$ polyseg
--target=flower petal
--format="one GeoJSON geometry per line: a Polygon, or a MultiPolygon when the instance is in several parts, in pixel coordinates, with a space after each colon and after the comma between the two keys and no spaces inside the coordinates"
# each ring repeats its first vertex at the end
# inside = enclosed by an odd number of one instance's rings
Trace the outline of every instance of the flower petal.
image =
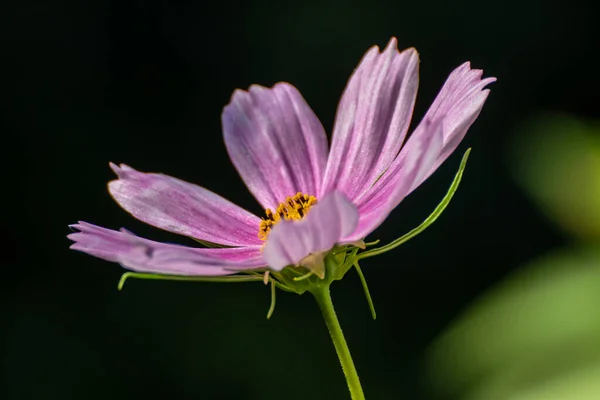
{"type": "Polygon", "coordinates": [[[324,191],[338,189],[354,200],[374,183],[396,157],[405,138],[411,119],[418,86],[418,53],[413,48],[398,52],[396,39],[392,38],[384,51],[380,55],[378,47],[373,47],[368,51],[351,77],[339,104],[333,134],[332,147],[325,174],[324,191]]]}
{"type": "Polygon", "coordinates": [[[472,70],[469,63],[464,63],[452,72],[425,116],[398,155],[378,181],[355,201],[361,213],[361,221],[356,231],[356,240],[361,239],[381,224],[387,215],[409,194],[434,172],[456,148],[464,137],[468,129],[477,118],[489,93],[488,89],[482,89],[487,85],[495,81],[495,77],[481,80],[482,70],[472,70]],[[419,163],[418,172],[412,171],[410,165],[415,165],[415,157],[424,157],[419,163]]]}
{"type": "MultiPolygon", "coordinates": [[[[416,187],[436,170],[458,146],[463,139],[470,127],[478,117],[489,94],[489,89],[483,88],[497,80],[493,77],[482,79],[483,70],[471,69],[470,63],[466,62],[454,70],[449,76],[441,90],[429,109],[420,125],[414,131],[413,135],[420,135],[425,129],[424,124],[429,120],[436,120],[444,115],[444,142],[443,149],[432,169],[417,183],[416,187]]],[[[400,153],[399,157],[404,156],[400,153]]]]}
{"type": "Polygon", "coordinates": [[[248,91],[235,90],[230,103],[223,109],[222,120],[225,144],[232,161],[246,185],[263,207],[274,209],[287,197],[300,192],[314,196],[319,193],[327,157],[327,139],[322,125],[296,88],[286,83],[279,83],[270,89],[253,84],[248,91]]]}
{"type": "Polygon", "coordinates": [[[417,182],[420,182],[436,162],[443,148],[443,135],[444,119],[425,124],[424,134],[410,137],[406,146],[409,150],[403,160],[402,168],[392,174],[388,170],[376,184],[376,189],[369,192],[369,197],[360,199],[359,208],[360,220],[357,229],[349,236],[344,238],[344,241],[353,241],[363,239],[383,222],[389,214],[414,188],[417,182]]]}
{"type": "Polygon", "coordinates": [[[231,248],[194,248],[152,241],[147,239],[141,238],[125,230],[117,231],[108,229],[83,222],[70,226],[78,231],[67,236],[75,242],[71,248],[111,262],[116,262],[129,269],[140,272],[183,275],[211,276],[228,275],[243,269],[252,269],[266,266],[259,246],[231,248]]]}
{"type": "Polygon", "coordinates": [[[358,222],[358,213],[356,208],[348,198],[340,192],[332,192],[326,196],[314,206],[302,221],[282,221],[275,225],[268,237],[263,254],[270,268],[280,270],[289,265],[298,265],[300,261],[310,255],[330,249],[344,237],[350,235],[356,227],[358,222]]]}
{"type": "Polygon", "coordinates": [[[109,182],[109,192],[124,209],[143,222],[168,231],[198,239],[231,246],[239,246],[258,245],[262,243],[257,235],[260,224],[260,219],[225,199],[206,189],[166,175],[154,173],[143,173],[125,165],[117,166],[111,163],[111,167],[120,179],[109,182]]]}

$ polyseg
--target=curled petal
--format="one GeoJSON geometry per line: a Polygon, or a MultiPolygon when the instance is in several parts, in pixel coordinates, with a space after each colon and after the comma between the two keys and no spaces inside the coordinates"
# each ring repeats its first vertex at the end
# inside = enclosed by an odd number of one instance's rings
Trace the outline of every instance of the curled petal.
{"type": "Polygon", "coordinates": [[[328,250],[354,231],[358,222],[358,213],[356,208],[348,198],[340,192],[331,192],[312,208],[306,217],[300,221],[281,221],[273,228],[268,237],[263,253],[268,266],[275,270],[280,270],[289,265],[299,265],[303,259],[328,250]]]}
{"type": "Polygon", "coordinates": [[[383,52],[379,53],[378,47],[371,48],[364,57],[350,79],[339,104],[333,133],[331,154],[328,161],[324,185],[324,192],[336,189],[340,190],[353,200],[370,187],[396,157],[405,138],[411,119],[418,86],[418,70],[419,60],[418,53],[413,48],[398,52],[396,40],[394,37],[383,52]]]}
{"type": "Polygon", "coordinates": [[[259,268],[265,266],[265,262],[259,247],[220,248],[202,249],[157,242],[139,237],[125,230],[118,231],[107,229],[84,222],[80,222],[70,227],[78,231],[67,236],[76,243],[71,245],[71,249],[80,251],[108,261],[115,262],[130,270],[142,272],[180,275],[211,276],[228,275],[234,273],[238,270],[259,268]]]}
{"type": "Polygon", "coordinates": [[[224,108],[222,116],[223,131],[226,147],[232,161],[248,188],[263,207],[273,209],[288,196],[292,196],[299,192],[315,196],[319,193],[327,158],[327,139],[322,125],[296,88],[286,83],[279,83],[270,89],[253,84],[247,92],[236,89],[229,104],[224,108]]]}
{"type": "Polygon", "coordinates": [[[260,223],[260,219],[247,211],[206,189],[166,175],[154,173],[143,173],[123,164],[118,166],[111,163],[111,167],[120,179],[109,182],[109,192],[124,209],[143,222],[171,232],[210,242],[232,246],[247,246],[258,245],[262,243],[257,235],[260,223]]]}

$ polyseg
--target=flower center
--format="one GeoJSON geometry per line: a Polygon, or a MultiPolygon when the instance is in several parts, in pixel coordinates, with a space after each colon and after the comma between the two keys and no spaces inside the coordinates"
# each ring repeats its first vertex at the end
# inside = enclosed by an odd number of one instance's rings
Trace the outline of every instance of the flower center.
{"type": "Polygon", "coordinates": [[[274,213],[271,209],[267,209],[265,212],[266,217],[261,220],[258,236],[260,240],[266,240],[269,233],[272,227],[281,220],[301,220],[308,212],[313,205],[317,203],[317,199],[313,196],[311,196],[298,192],[295,196],[286,198],[284,202],[280,203],[274,213]]]}

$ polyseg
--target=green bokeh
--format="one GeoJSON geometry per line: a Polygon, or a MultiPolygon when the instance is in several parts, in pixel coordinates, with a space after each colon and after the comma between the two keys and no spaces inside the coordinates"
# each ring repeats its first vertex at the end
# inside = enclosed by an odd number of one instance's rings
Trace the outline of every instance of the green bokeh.
{"type": "Polygon", "coordinates": [[[426,375],[436,396],[440,398],[458,398],[468,400],[527,400],[550,399],[589,400],[600,398],[600,223],[600,143],[596,123],[585,123],[574,117],[542,115],[531,119],[517,130],[510,154],[510,163],[514,175],[523,188],[548,216],[569,233],[572,244],[551,252],[527,264],[482,296],[448,327],[430,348],[426,375]]]}

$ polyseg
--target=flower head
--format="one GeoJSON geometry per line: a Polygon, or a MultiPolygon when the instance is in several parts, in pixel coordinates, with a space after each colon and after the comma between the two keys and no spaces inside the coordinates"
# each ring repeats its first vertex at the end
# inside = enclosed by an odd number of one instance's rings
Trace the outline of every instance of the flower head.
{"type": "Polygon", "coordinates": [[[494,78],[482,79],[482,71],[471,69],[470,63],[464,63],[452,72],[428,111],[410,137],[406,140],[417,92],[419,59],[415,48],[399,52],[394,37],[382,52],[375,46],[369,49],[352,75],[339,103],[330,150],[325,132],[319,120],[296,88],[287,83],[279,83],[270,88],[254,85],[247,91],[236,90],[222,114],[223,133],[228,154],[247,187],[266,211],[261,219],[207,189],[161,174],[140,172],[125,165],[110,165],[119,179],[109,182],[109,190],[114,199],[127,211],[140,220],[156,227],[202,241],[219,244],[220,248],[194,248],[157,242],[141,238],[127,231],[115,231],[82,222],[71,226],[78,231],[68,236],[75,242],[71,247],[135,271],[179,275],[215,276],[267,269],[276,272],[300,266],[323,279],[324,271],[323,258],[336,246],[359,247],[364,238],[379,226],[397,205],[436,170],[455,149],[479,114],[489,93],[485,88],[494,78]]]}

